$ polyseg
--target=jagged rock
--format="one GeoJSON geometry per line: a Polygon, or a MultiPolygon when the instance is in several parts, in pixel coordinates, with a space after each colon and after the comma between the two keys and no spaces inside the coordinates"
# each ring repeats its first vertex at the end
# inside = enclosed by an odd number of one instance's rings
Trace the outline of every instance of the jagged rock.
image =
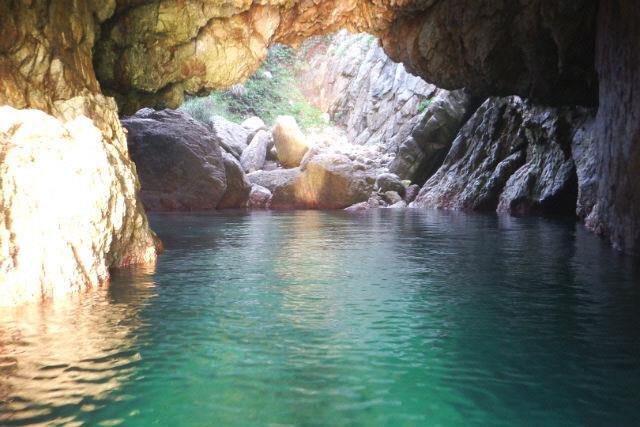
{"type": "Polygon", "coordinates": [[[141,117],[133,116],[122,119],[122,123],[128,132],[127,138],[131,157],[136,164],[142,186],[141,195],[145,207],[150,210],[210,210],[216,208],[226,191],[227,187],[224,158],[217,141],[206,125],[196,121],[185,113],[173,110],[163,110],[141,117]]]}
{"type": "Polygon", "coordinates": [[[261,130],[267,130],[267,127],[263,120],[256,116],[254,116],[244,120],[240,125],[247,130],[250,134],[254,134],[261,130]]]}
{"type": "Polygon", "coordinates": [[[276,120],[273,131],[273,136],[278,160],[283,166],[291,168],[299,166],[305,154],[309,148],[309,146],[304,135],[293,117],[289,116],[279,116],[276,120]]]}
{"type": "Polygon", "coordinates": [[[138,185],[133,166],[127,155],[124,135],[118,123],[113,100],[98,96],[94,98],[75,98],[55,105],[60,109],[61,119],[36,110],[19,110],[6,106],[0,107],[0,144],[2,151],[0,162],[0,285],[0,306],[58,297],[69,292],[80,292],[108,282],[110,268],[141,264],[153,264],[160,246],[154,234],[149,230],[146,217],[135,195],[138,185]],[[106,112],[98,122],[90,120],[101,110],[106,112]],[[110,131],[111,138],[104,137],[110,131]]]}
{"type": "Polygon", "coordinates": [[[254,209],[265,209],[269,208],[272,195],[270,190],[257,184],[253,184],[250,191],[248,206],[254,209]]]}
{"type": "Polygon", "coordinates": [[[222,148],[239,160],[248,143],[249,133],[245,128],[232,122],[231,122],[220,116],[211,116],[210,123],[211,130],[215,139],[222,148]]]}
{"type": "Polygon", "coordinates": [[[218,204],[216,209],[222,209],[241,208],[246,207],[249,199],[252,188],[245,175],[239,162],[230,154],[222,151],[226,182],[226,190],[222,198],[218,204]]]}
{"type": "Polygon", "coordinates": [[[439,168],[447,154],[456,135],[470,114],[471,104],[470,98],[465,91],[441,91],[430,103],[423,115],[420,122],[416,125],[409,137],[405,139],[399,148],[398,153],[389,166],[389,170],[404,179],[422,184],[439,168]]]}
{"type": "Polygon", "coordinates": [[[381,145],[389,152],[395,153],[402,141],[408,137],[416,124],[420,122],[422,104],[437,94],[439,90],[433,85],[405,71],[404,66],[394,62],[386,55],[374,37],[368,34],[351,34],[345,31],[339,31],[328,44],[316,45],[309,51],[314,54],[308,57],[310,64],[302,77],[306,83],[302,89],[310,102],[333,118],[335,123],[345,128],[348,140],[356,144],[381,145]]]}
{"type": "Polygon", "coordinates": [[[394,174],[390,173],[383,173],[377,177],[375,182],[374,189],[382,193],[389,191],[395,192],[401,196],[404,196],[406,189],[404,185],[398,176],[394,174]]]}
{"type": "Polygon", "coordinates": [[[555,213],[574,214],[578,185],[571,148],[575,133],[571,126],[574,114],[571,110],[533,106],[517,97],[488,99],[474,114],[458,135],[442,167],[425,184],[413,204],[420,207],[457,208],[475,210],[495,210],[517,214],[531,213],[542,214],[555,213]]]}
{"type": "Polygon", "coordinates": [[[573,161],[574,161],[579,185],[576,207],[576,214],[580,219],[585,220],[591,213],[597,201],[598,183],[598,159],[594,137],[595,115],[593,111],[584,109],[577,109],[576,113],[571,121],[574,129],[571,148],[573,161]]]}
{"type": "Polygon", "coordinates": [[[243,170],[248,173],[254,172],[263,168],[265,162],[270,139],[270,135],[265,130],[259,130],[252,139],[249,145],[243,150],[240,160],[243,170]]]}

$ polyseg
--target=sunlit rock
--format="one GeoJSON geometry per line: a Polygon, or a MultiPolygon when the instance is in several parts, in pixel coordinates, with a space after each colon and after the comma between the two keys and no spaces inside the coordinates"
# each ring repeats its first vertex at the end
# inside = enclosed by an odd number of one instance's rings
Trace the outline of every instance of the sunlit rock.
{"type": "Polygon", "coordinates": [[[87,115],[78,115],[85,105],[110,109],[114,105],[100,96],[94,99],[75,99],[67,103],[59,103],[60,115],[69,119],[57,119],[38,110],[19,110],[9,107],[0,107],[0,144],[2,151],[0,162],[0,204],[3,214],[0,218],[0,305],[11,305],[19,302],[53,298],[69,292],[77,292],[106,283],[109,277],[108,268],[138,264],[154,264],[159,243],[148,227],[147,220],[136,197],[137,181],[132,163],[128,158],[123,134],[115,116],[107,113],[102,116],[112,119],[113,129],[107,128],[109,122],[101,121],[105,128],[99,129],[87,115]],[[111,131],[112,141],[104,138],[111,131]]]}
{"type": "Polygon", "coordinates": [[[279,116],[276,120],[273,130],[273,135],[278,161],[284,166],[290,168],[299,166],[303,158],[309,147],[305,136],[300,129],[294,118],[290,116],[279,116]]]}

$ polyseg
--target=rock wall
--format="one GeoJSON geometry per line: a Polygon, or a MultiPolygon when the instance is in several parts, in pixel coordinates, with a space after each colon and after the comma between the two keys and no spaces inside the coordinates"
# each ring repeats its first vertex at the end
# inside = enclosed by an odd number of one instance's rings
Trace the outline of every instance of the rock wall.
{"type": "Polygon", "coordinates": [[[388,152],[396,153],[400,145],[411,133],[417,124],[421,121],[430,99],[443,91],[406,71],[403,65],[392,61],[385,53],[374,36],[366,34],[351,34],[342,30],[328,40],[311,46],[308,56],[308,67],[300,77],[303,93],[312,103],[324,112],[328,113],[334,122],[346,130],[349,141],[356,144],[379,144],[384,146],[388,152]]]}
{"type": "Polygon", "coordinates": [[[135,167],[129,158],[124,133],[120,125],[114,100],[103,97],[93,71],[91,53],[100,23],[114,12],[115,2],[74,2],[55,0],[30,2],[10,1],[0,2],[0,26],[3,36],[0,42],[0,105],[6,105],[0,114],[0,204],[3,214],[0,218],[0,306],[29,300],[47,298],[107,282],[110,268],[139,264],[154,264],[160,244],[149,228],[146,216],[136,194],[139,187],[135,167]]]}
{"type": "Polygon", "coordinates": [[[598,173],[597,203],[586,224],[596,232],[609,237],[615,247],[627,252],[640,253],[640,64],[640,29],[637,24],[640,19],[640,4],[634,1],[614,0],[600,0],[599,11],[596,65],[599,77],[599,106],[595,124],[596,161],[598,173]]]}
{"type": "MultiPolygon", "coordinates": [[[[583,124],[594,113],[584,109],[539,107],[516,97],[502,98],[491,98],[484,102],[459,132],[442,166],[424,185],[413,204],[416,207],[431,207],[451,209],[498,211],[514,214],[575,214],[578,194],[578,179],[576,164],[583,165],[583,151],[579,151],[575,161],[572,147],[576,144],[589,144],[589,130],[575,124],[583,124]]],[[[591,181],[588,172],[583,168],[582,182],[587,192],[591,181]]]]}

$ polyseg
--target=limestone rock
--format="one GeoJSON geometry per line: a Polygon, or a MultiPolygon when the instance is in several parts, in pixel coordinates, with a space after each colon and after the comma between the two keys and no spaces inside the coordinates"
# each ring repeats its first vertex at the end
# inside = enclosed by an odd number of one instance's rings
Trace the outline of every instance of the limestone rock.
{"type": "Polygon", "coordinates": [[[254,209],[266,209],[270,207],[270,203],[272,195],[270,190],[257,184],[253,184],[250,191],[248,206],[254,209]]]}
{"type": "Polygon", "coordinates": [[[239,162],[230,154],[222,151],[226,182],[226,190],[222,198],[218,204],[216,209],[223,209],[242,208],[246,207],[250,196],[251,186],[246,177],[239,162]]]}
{"type": "Polygon", "coordinates": [[[227,152],[233,155],[236,159],[240,160],[241,155],[247,146],[248,143],[249,133],[245,128],[230,121],[220,116],[211,116],[210,123],[211,131],[218,144],[227,152]]]}
{"type": "Polygon", "coordinates": [[[146,208],[152,210],[176,211],[211,210],[217,207],[227,189],[224,157],[217,140],[207,126],[193,119],[184,112],[172,110],[163,110],[141,117],[133,116],[123,119],[122,123],[128,132],[127,138],[131,157],[136,164],[142,187],[140,194],[146,208]]]}
{"type": "Polygon", "coordinates": [[[240,160],[243,169],[247,174],[262,169],[266,160],[267,150],[269,145],[270,137],[269,133],[263,130],[259,130],[252,139],[249,145],[243,150],[240,160]]]}
{"type": "Polygon", "coordinates": [[[279,116],[276,120],[273,131],[273,136],[276,150],[279,162],[284,166],[290,168],[299,166],[303,158],[309,147],[305,137],[294,118],[290,116],[279,116]]]}
{"type": "Polygon", "coordinates": [[[161,244],[148,227],[147,219],[135,195],[138,185],[133,166],[127,155],[122,131],[118,124],[113,101],[100,97],[75,99],[57,104],[65,118],[61,120],[37,110],[19,110],[6,106],[0,107],[0,144],[2,151],[0,162],[0,204],[3,213],[0,217],[0,306],[58,297],[68,292],[80,292],[108,281],[110,268],[139,264],[153,264],[161,244]],[[102,130],[90,119],[102,107],[106,112],[100,121],[102,130]],[[76,114],[85,107],[83,114],[76,114]],[[105,137],[110,131],[111,139],[105,137]]]}

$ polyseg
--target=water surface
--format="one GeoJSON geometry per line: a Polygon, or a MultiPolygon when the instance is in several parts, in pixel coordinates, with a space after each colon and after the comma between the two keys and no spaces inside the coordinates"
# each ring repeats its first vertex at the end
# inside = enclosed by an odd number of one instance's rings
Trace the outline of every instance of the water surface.
{"type": "Polygon", "coordinates": [[[381,210],[359,215],[336,212],[222,213],[210,215],[151,215],[151,222],[167,247],[155,271],[118,272],[109,288],[54,303],[0,311],[0,424],[173,425],[510,425],[640,425],[640,270],[638,260],[620,255],[572,221],[434,212],[381,210]]]}

